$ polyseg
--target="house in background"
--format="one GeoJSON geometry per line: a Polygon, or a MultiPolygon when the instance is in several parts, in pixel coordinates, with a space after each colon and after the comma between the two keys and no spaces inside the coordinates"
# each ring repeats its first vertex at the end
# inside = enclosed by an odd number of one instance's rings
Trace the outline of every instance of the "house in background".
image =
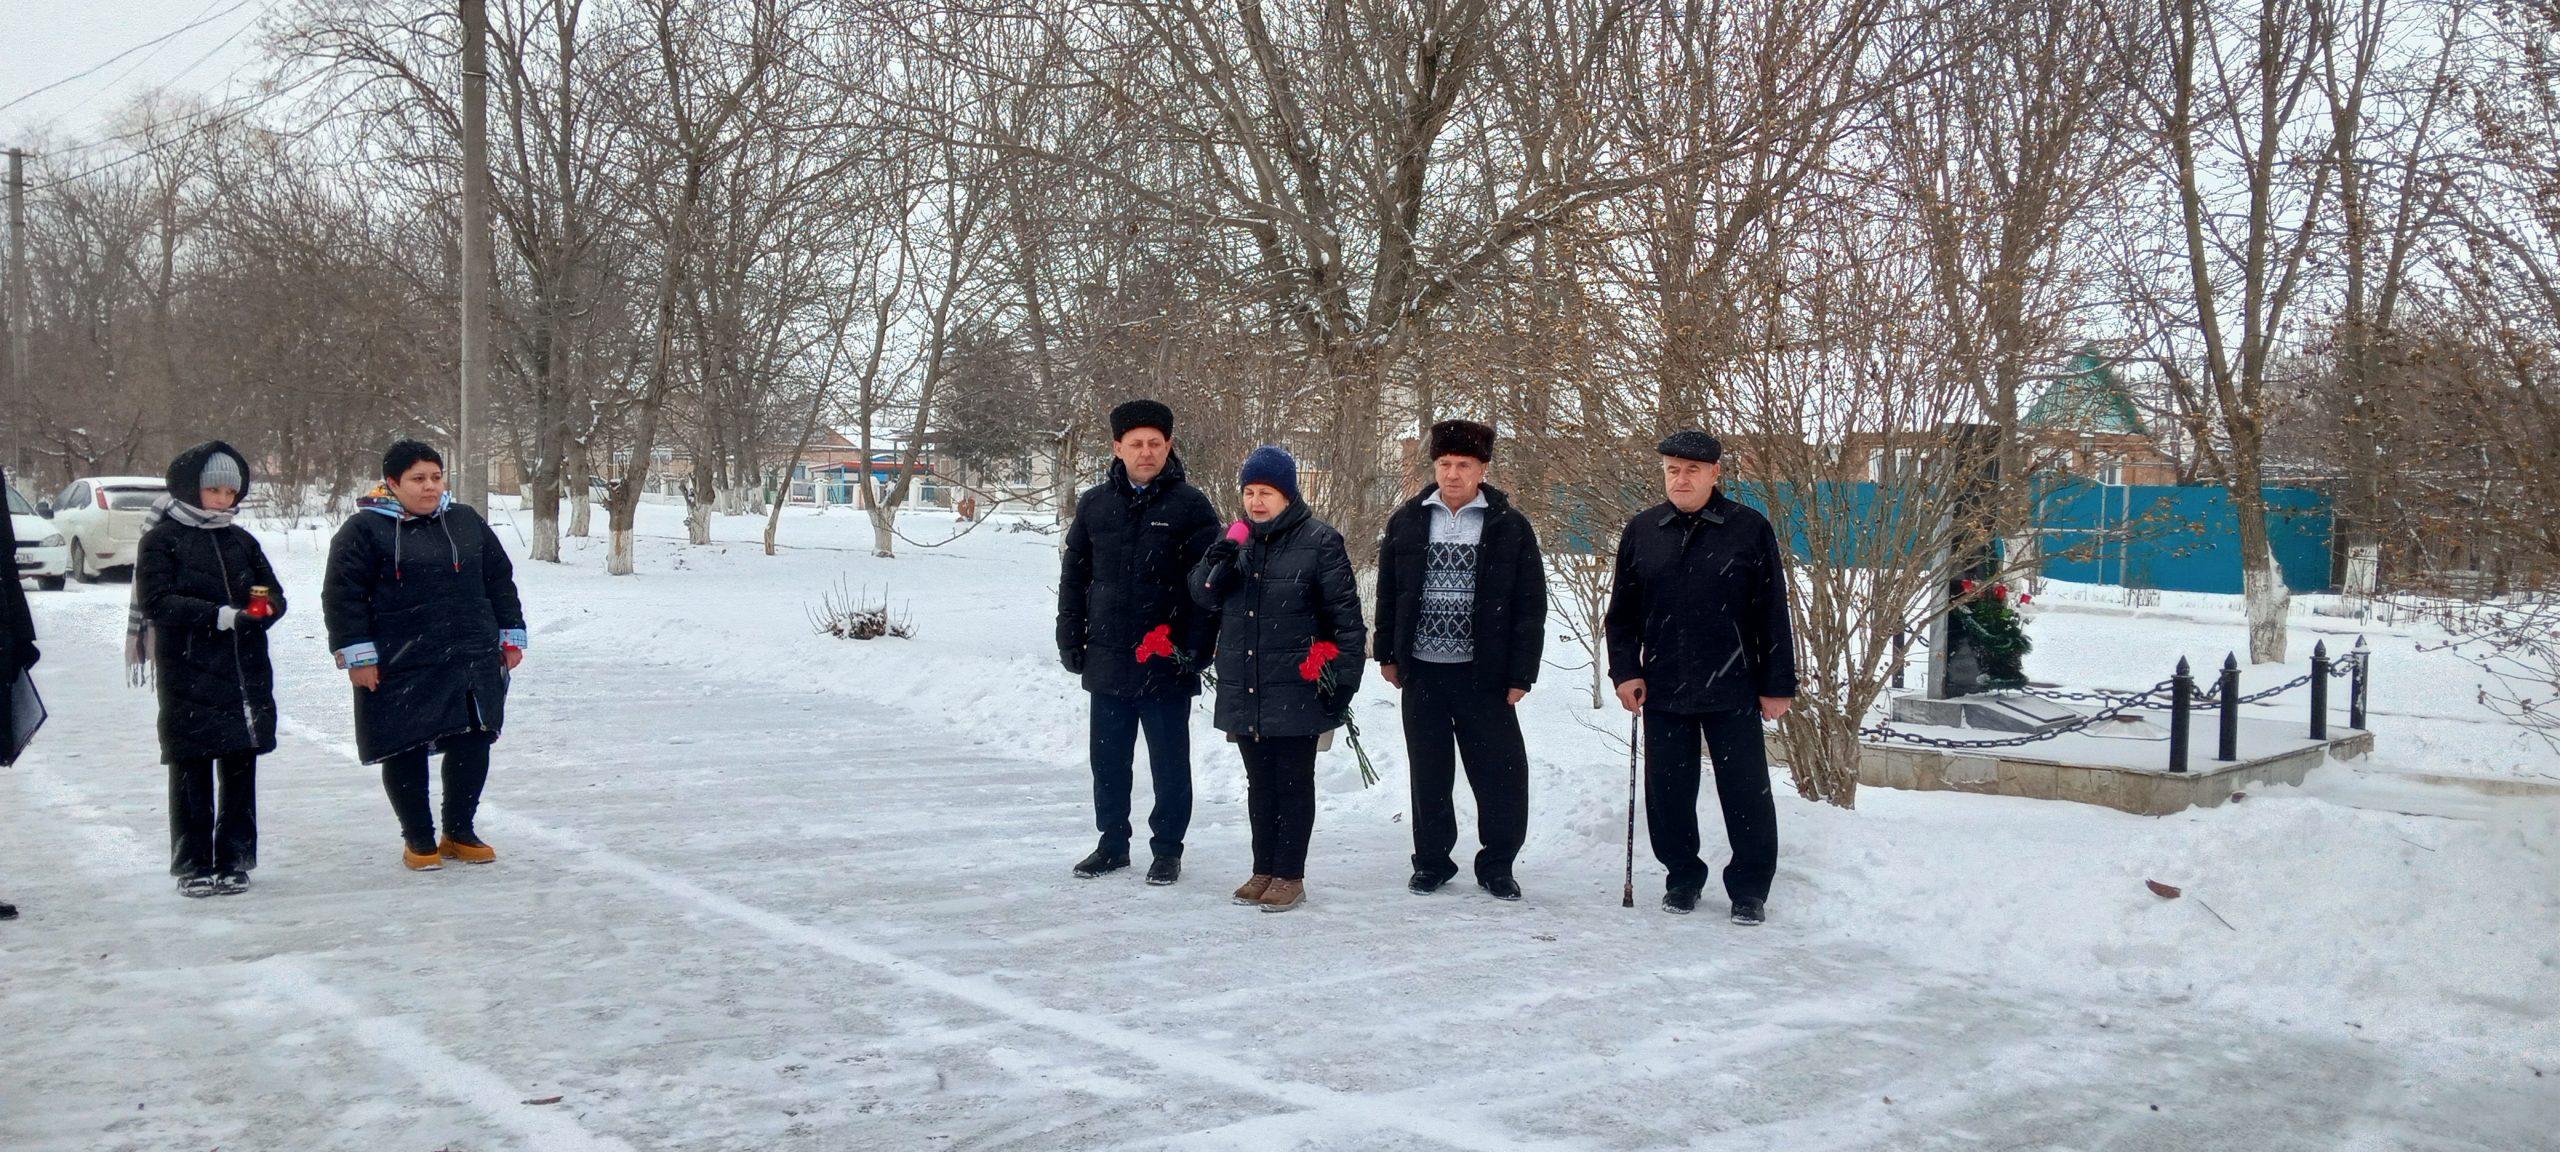
{"type": "Polygon", "coordinates": [[[2068,374],[2047,387],[2031,404],[2021,423],[2037,471],[2061,473],[2110,486],[2174,486],[2180,482],[2177,463],[2161,450],[2129,392],[2096,350],[2085,348],[2073,358],[2068,374]]]}

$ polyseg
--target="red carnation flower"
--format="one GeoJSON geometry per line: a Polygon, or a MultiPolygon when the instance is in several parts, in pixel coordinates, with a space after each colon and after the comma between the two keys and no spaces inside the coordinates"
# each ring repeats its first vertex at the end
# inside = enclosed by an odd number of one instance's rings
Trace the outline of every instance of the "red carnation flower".
{"type": "Polygon", "coordinates": [[[1969,579],[1960,581],[1959,588],[1961,593],[1970,594],[1974,591],[1976,586],[1974,581],[1969,579]]]}
{"type": "Polygon", "coordinates": [[[1136,660],[1143,664],[1156,656],[1174,657],[1176,651],[1170,639],[1170,625],[1157,626],[1146,635],[1137,649],[1136,660]]]}
{"type": "Polygon", "coordinates": [[[1339,656],[1340,650],[1337,645],[1326,641],[1317,641],[1312,644],[1308,655],[1298,668],[1303,681],[1315,681],[1326,671],[1327,665],[1339,656]]]}

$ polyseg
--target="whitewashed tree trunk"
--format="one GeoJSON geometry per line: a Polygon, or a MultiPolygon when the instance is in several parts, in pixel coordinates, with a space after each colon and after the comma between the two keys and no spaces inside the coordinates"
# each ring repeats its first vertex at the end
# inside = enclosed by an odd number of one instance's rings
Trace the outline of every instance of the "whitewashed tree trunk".
{"type": "Polygon", "coordinates": [[[2289,614],[2290,594],[2270,548],[2261,566],[2244,567],[2244,595],[2253,663],[2282,663],[2285,659],[2287,642],[2286,627],[2289,614]]]}
{"type": "Polygon", "coordinates": [[[2380,547],[2379,543],[2358,543],[2350,546],[2347,559],[2344,590],[2351,598],[2368,599],[2378,594],[2380,547]]]}
{"type": "Polygon", "coordinates": [[[875,556],[881,558],[895,558],[895,522],[897,515],[897,506],[874,498],[869,503],[867,514],[875,534],[875,556]]]}
{"type": "Polygon", "coordinates": [[[538,562],[558,563],[561,559],[559,506],[556,500],[531,499],[533,532],[529,550],[531,558],[538,562]]]}
{"type": "Polygon", "coordinates": [[[633,541],[634,533],[627,529],[613,529],[609,531],[610,541],[607,569],[609,575],[627,576],[634,574],[633,541]]]}
{"type": "Polygon", "coordinates": [[[688,503],[686,521],[689,542],[695,545],[707,545],[711,543],[711,518],[719,496],[717,490],[709,497],[688,503]]]}

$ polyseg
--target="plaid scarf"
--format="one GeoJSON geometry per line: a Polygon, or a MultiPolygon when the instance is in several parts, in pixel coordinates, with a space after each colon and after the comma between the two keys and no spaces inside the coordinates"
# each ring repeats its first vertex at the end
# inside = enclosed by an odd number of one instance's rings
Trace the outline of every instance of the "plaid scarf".
{"type": "MultiPolygon", "coordinates": [[[[138,688],[149,683],[156,646],[156,627],[146,616],[142,602],[143,587],[139,575],[138,557],[133,597],[129,610],[125,649],[125,662],[129,684],[138,688]]],[[[164,494],[153,503],[144,521],[142,532],[144,538],[165,519],[174,520],[185,526],[205,530],[216,530],[231,527],[236,516],[233,510],[209,511],[164,494]]]]}

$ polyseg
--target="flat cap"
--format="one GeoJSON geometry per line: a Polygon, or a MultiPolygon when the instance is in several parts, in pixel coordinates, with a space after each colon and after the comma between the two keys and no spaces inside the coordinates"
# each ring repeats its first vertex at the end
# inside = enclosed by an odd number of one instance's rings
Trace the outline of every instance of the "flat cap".
{"type": "Polygon", "coordinates": [[[1720,462],[1721,446],[1716,439],[1699,430],[1689,429],[1676,432],[1657,445],[1660,455],[1710,463],[1720,462]]]}

